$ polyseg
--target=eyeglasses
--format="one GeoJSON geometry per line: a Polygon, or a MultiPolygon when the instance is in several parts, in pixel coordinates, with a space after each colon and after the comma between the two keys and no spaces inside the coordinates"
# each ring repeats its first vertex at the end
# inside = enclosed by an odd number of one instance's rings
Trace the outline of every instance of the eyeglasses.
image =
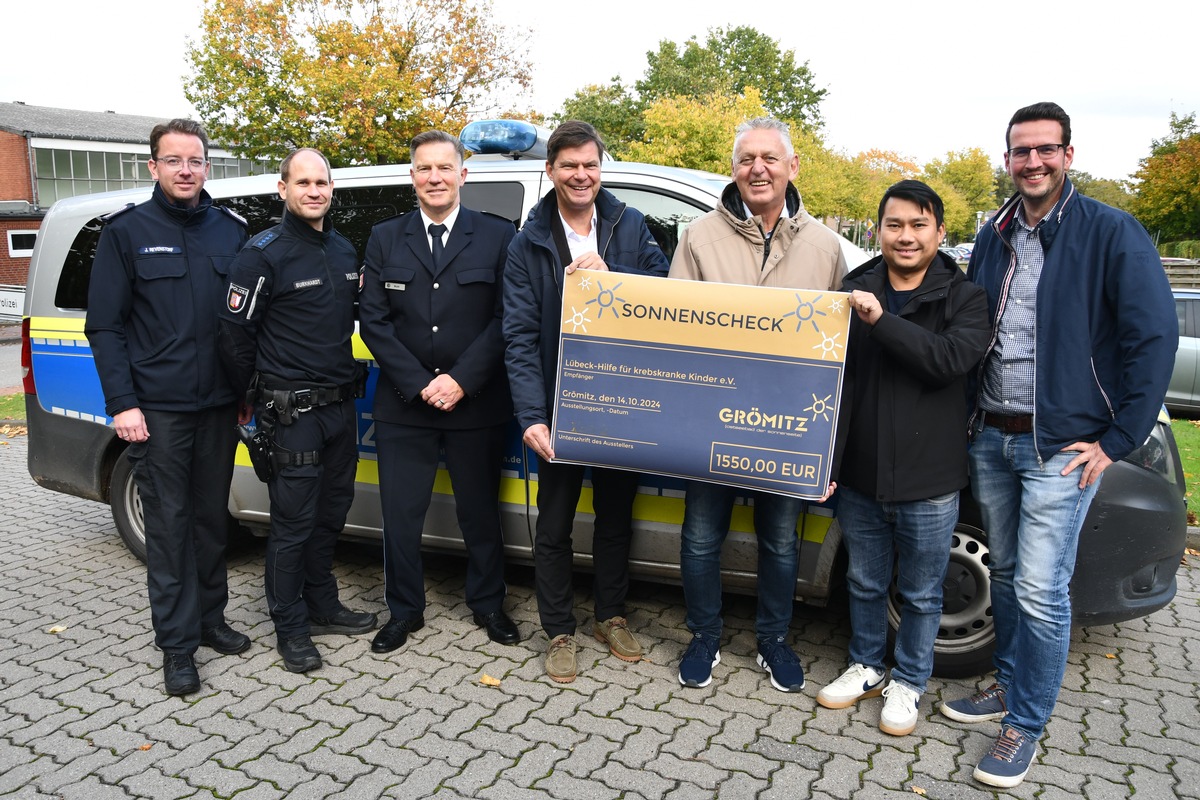
{"type": "Polygon", "coordinates": [[[1019,147],[1011,148],[1008,152],[1011,159],[1019,162],[1027,160],[1032,152],[1036,151],[1040,160],[1047,160],[1053,158],[1057,153],[1059,149],[1065,149],[1065,145],[1061,144],[1045,144],[1034,147],[1019,147]]]}
{"type": "Polygon", "coordinates": [[[185,162],[192,171],[200,171],[207,165],[207,160],[198,158],[184,159],[174,156],[167,156],[160,158],[154,159],[157,164],[173,171],[180,170],[185,162]]]}

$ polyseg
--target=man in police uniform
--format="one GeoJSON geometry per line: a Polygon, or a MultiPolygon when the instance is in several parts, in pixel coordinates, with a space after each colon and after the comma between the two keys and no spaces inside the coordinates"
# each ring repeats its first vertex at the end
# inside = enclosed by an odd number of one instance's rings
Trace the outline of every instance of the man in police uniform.
{"type": "Polygon", "coordinates": [[[234,262],[220,316],[220,343],[225,366],[235,387],[253,387],[252,399],[261,424],[273,428],[273,474],[268,484],[271,503],[271,528],[267,546],[265,585],[269,610],[276,627],[279,651],[288,671],[305,672],[321,667],[321,658],[310,636],[327,633],[361,634],[375,628],[375,614],[349,611],[340,603],[332,566],[334,548],[352,502],[357,459],[357,423],[354,401],[361,368],[353,357],[351,341],[358,284],[357,255],[352,243],[334,231],[328,218],[333,186],[328,162],[319,151],[302,147],[283,160],[278,190],[286,206],[281,223],[253,237],[234,262]]]}
{"type": "Polygon", "coordinates": [[[145,519],[148,592],[156,644],[162,651],[166,693],[178,696],[198,692],[201,684],[192,654],[203,645],[225,654],[241,653],[250,647],[250,638],[230,628],[223,617],[228,598],[225,551],[228,520],[227,505],[235,444],[236,394],[218,365],[215,304],[224,292],[224,274],[245,240],[244,220],[216,205],[203,187],[208,170],[206,134],[193,120],[176,119],[152,128],[149,169],[156,181],[151,200],[108,217],[93,264],[85,328],[116,434],[125,442],[145,519]]]}
{"type": "Polygon", "coordinates": [[[411,174],[420,209],[376,224],[368,241],[360,305],[361,335],[381,369],[373,404],[384,527],[384,566],[386,597],[392,618],[372,641],[373,652],[396,651],[424,622],[425,597],[420,538],[439,463],[439,446],[443,448],[454,492],[457,515],[468,556],[465,595],[474,619],[495,642],[515,645],[520,639],[517,627],[504,611],[503,546],[498,499],[505,433],[513,408],[504,366],[501,290],[504,262],[516,228],[508,220],[461,207],[458,191],[465,179],[464,148],[458,137],[434,129],[415,136],[411,143],[411,174]]]}

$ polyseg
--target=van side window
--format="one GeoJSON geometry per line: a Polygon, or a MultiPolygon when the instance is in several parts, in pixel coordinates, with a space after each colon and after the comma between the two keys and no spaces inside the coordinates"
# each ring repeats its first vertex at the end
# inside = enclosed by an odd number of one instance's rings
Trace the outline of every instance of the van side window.
{"type": "Polygon", "coordinates": [[[641,212],[645,217],[647,226],[670,262],[679,242],[680,233],[694,220],[707,213],[708,209],[700,207],[690,201],[657,191],[610,184],[606,182],[603,186],[623,202],[641,212]]]}
{"type": "Polygon", "coordinates": [[[524,196],[524,188],[522,184],[514,182],[484,182],[472,183],[469,174],[467,181],[460,189],[460,199],[463,206],[473,210],[492,213],[510,220],[518,229],[521,225],[524,196]]]}
{"type": "Polygon", "coordinates": [[[86,310],[91,269],[103,225],[98,218],[93,218],[82,226],[75,238],[65,258],[55,296],[55,306],[63,309],[76,310],[86,310]]]}

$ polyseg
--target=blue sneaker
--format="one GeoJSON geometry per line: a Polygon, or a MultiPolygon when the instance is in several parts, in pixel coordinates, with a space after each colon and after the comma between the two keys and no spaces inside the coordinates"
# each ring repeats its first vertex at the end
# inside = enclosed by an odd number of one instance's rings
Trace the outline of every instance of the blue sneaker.
{"type": "Polygon", "coordinates": [[[693,640],[689,645],[680,662],[678,677],[680,684],[687,687],[700,688],[708,686],[712,679],[712,670],[720,661],[719,642],[706,639],[699,635],[694,635],[693,640]]]}
{"type": "Polygon", "coordinates": [[[955,721],[967,723],[985,722],[1002,719],[1007,713],[1005,698],[1005,691],[997,682],[967,698],[941,703],[939,709],[941,714],[955,721]]]}
{"type": "Polygon", "coordinates": [[[1005,726],[991,747],[978,764],[973,774],[974,779],[988,785],[1001,788],[1012,788],[1021,783],[1030,768],[1036,747],[1036,742],[1028,736],[1014,728],[1005,726]]]}
{"type": "Polygon", "coordinates": [[[775,639],[758,642],[758,650],[757,663],[767,671],[773,687],[782,692],[799,692],[805,687],[804,672],[796,655],[784,641],[782,636],[775,639]]]}

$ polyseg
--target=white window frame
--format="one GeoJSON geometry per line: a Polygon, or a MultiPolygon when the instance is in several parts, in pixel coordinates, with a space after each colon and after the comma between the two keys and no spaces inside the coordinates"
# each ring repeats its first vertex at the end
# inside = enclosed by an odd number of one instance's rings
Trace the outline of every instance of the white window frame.
{"type": "Polygon", "coordinates": [[[33,252],[33,248],[23,249],[15,247],[13,239],[14,234],[35,234],[35,242],[38,229],[13,229],[7,231],[8,247],[9,256],[15,258],[27,258],[32,256],[33,252]]]}

